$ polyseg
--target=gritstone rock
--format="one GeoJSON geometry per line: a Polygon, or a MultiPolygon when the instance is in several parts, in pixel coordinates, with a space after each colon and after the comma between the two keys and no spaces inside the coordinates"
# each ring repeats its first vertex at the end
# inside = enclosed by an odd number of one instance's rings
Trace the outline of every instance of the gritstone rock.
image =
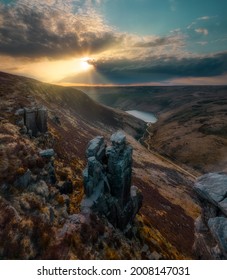
{"type": "Polygon", "coordinates": [[[194,251],[198,258],[207,259],[227,259],[227,174],[209,173],[199,178],[194,187],[194,188],[198,195],[201,205],[202,209],[201,216],[196,220],[195,227],[195,236],[194,251]]]}
{"type": "Polygon", "coordinates": [[[25,108],[17,110],[15,114],[17,116],[21,118],[16,122],[21,126],[24,124],[27,130],[31,136],[38,137],[36,136],[40,133],[45,133],[48,131],[47,124],[47,109],[43,107],[38,108],[36,107],[32,108],[25,108]]]}
{"type": "Polygon", "coordinates": [[[131,186],[132,162],[132,148],[127,144],[125,135],[121,132],[117,132],[111,136],[112,146],[106,147],[103,137],[99,136],[89,142],[86,153],[88,160],[87,167],[83,172],[85,195],[86,195],[81,204],[81,209],[83,213],[96,212],[105,216],[112,224],[114,226],[124,230],[127,225],[131,223],[138,212],[142,204],[142,194],[135,186],[131,186]]]}
{"type": "Polygon", "coordinates": [[[39,152],[40,156],[46,158],[50,158],[55,155],[55,153],[53,149],[46,149],[48,150],[43,150],[39,152]]]}

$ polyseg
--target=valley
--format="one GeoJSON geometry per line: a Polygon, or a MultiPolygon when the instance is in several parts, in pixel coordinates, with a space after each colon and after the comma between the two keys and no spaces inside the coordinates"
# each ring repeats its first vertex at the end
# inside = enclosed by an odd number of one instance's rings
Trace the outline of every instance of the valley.
{"type": "Polygon", "coordinates": [[[111,87],[113,88],[88,87],[82,89],[92,98],[103,104],[126,111],[129,110],[137,110],[154,113],[158,116],[158,121],[153,125],[149,126],[147,135],[144,139],[150,148],[179,165],[185,168],[191,168],[200,173],[226,171],[227,155],[227,136],[226,132],[227,118],[227,86],[175,86],[170,87],[111,87]]]}

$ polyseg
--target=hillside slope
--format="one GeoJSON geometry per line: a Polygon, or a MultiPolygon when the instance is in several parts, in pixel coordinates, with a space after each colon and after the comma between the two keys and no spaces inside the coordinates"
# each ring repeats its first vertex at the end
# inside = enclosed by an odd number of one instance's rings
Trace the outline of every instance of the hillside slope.
{"type": "Polygon", "coordinates": [[[102,106],[92,100],[80,91],[74,89],[45,84],[34,80],[4,73],[0,73],[0,144],[0,187],[1,219],[0,238],[1,258],[23,258],[98,259],[109,259],[116,258],[120,259],[161,258],[173,259],[192,258],[192,245],[194,241],[194,219],[199,215],[199,209],[196,203],[191,189],[194,179],[179,171],[171,164],[148,152],[135,138],[145,130],[143,122],[122,112],[102,106]],[[125,131],[128,142],[132,145],[134,162],[133,173],[133,181],[142,191],[144,198],[143,206],[135,224],[137,235],[128,237],[115,229],[111,228],[105,221],[97,217],[91,217],[82,222],[79,212],[79,205],[83,195],[82,171],[86,165],[85,158],[85,152],[87,144],[90,140],[98,135],[103,135],[107,140],[112,133],[120,129],[125,131]],[[17,120],[17,110],[26,107],[30,107],[45,106],[48,111],[48,133],[35,138],[21,132],[21,128],[17,120]],[[39,151],[44,149],[54,149],[56,155],[54,159],[40,159],[39,151]],[[19,189],[17,182],[22,180],[26,187],[19,189]],[[51,176],[54,168],[56,183],[51,176]],[[27,186],[26,181],[28,177],[32,183],[27,186]]]}

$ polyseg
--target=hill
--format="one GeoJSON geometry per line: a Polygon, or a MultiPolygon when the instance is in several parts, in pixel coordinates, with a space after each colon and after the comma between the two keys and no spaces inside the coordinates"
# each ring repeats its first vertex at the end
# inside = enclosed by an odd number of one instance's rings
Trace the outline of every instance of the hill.
{"type": "Polygon", "coordinates": [[[159,258],[176,259],[193,258],[192,247],[194,240],[194,219],[199,215],[199,208],[191,188],[194,181],[194,177],[170,162],[151,153],[134,138],[140,138],[145,130],[145,123],[121,111],[108,108],[93,101],[85,94],[79,90],[42,83],[35,80],[4,73],[0,73],[0,144],[0,202],[1,206],[0,215],[0,246],[1,258],[6,259],[139,259],[159,258]],[[136,219],[134,235],[128,236],[119,230],[112,227],[101,217],[91,216],[84,220],[80,215],[80,203],[84,193],[82,177],[82,171],[86,166],[85,155],[87,144],[90,140],[98,135],[103,135],[108,140],[111,134],[119,129],[124,131],[130,144],[133,148],[133,183],[142,191],[144,199],[142,208],[136,219]],[[23,108],[39,108],[44,106],[48,113],[47,125],[49,130],[45,133],[40,133],[35,137],[25,129],[18,116],[23,108]],[[54,158],[42,156],[42,150],[46,153],[55,153],[54,158]]]}

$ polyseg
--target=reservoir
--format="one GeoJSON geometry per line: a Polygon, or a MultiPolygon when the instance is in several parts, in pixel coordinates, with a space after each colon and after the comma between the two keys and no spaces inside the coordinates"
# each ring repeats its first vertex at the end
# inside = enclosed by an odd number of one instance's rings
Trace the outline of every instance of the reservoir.
{"type": "Polygon", "coordinates": [[[139,119],[140,119],[148,123],[153,123],[157,122],[157,118],[156,117],[153,113],[140,111],[136,110],[131,110],[129,111],[125,111],[128,113],[139,119]]]}

